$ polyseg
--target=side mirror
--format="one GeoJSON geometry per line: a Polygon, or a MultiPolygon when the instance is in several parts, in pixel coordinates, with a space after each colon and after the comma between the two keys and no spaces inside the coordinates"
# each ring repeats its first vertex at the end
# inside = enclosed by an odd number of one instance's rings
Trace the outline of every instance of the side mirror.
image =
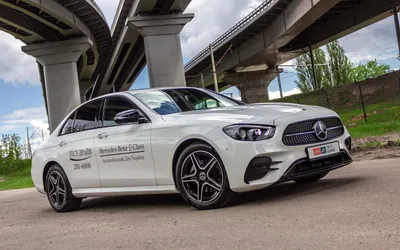
{"type": "Polygon", "coordinates": [[[128,110],[118,113],[114,118],[114,122],[118,124],[124,124],[135,123],[139,123],[142,117],[137,109],[130,109],[132,110],[128,110]]]}

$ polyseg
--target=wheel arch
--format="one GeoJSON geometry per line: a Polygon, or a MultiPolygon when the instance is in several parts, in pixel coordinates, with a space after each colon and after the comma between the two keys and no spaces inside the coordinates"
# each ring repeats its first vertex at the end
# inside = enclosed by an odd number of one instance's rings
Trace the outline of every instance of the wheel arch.
{"type": "Polygon", "coordinates": [[[64,173],[65,173],[65,172],[61,165],[57,162],[53,160],[52,160],[48,162],[47,162],[43,170],[42,181],[43,179],[43,187],[45,192],[47,192],[46,187],[46,177],[49,170],[52,166],[57,165],[61,167],[63,169],[64,173]]]}
{"type": "Polygon", "coordinates": [[[211,147],[215,150],[213,146],[209,143],[203,139],[197,138],[189,138],[180,143],[178,147],[176,149],[173,156],[172,163],[172,174],[174,182],[174,184],[177,190],[179,190],[177,185],[176,180],[175,174],[176,166],[178,159],[182,151],[187,147],[195,143],[203,143],[210,146],[211,147]]]}
{"type": "Polygon", "coordinates": [[[203,143],[211,147],[215,152],[221,159],[222,162],[223,160],[216,145],[212,141],[208,141],[207,138],[203,138],[202,136],[197,136],[195,137],[187,138],[179,142],[179,146],[175,148],[174,154],[172,158],[172,167],[171,169],[175,187],[179,191],[178,187],[176,184],[175,171],[177,162],[178,162],[179,157],[184,149],[190,145],[194,144],[195,143],[203,143]]]}

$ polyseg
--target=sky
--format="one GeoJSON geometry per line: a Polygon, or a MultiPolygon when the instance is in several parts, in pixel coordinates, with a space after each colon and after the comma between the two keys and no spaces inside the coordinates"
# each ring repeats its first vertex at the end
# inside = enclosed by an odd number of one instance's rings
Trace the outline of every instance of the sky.
{"type": "MultiPolygon", "coordinates": [[[[3,32],[0,33],[0,134],[11,133],[18,133],[25,142],[27,126],[29,130],[29,134],[34,144],[42,140],[41,131],[45,131],[43,136],[48,137],[47,126],[47,119],[41,85],[39,81],[39,75],[35,58],[25,55],[21,50],[22,42],[3,32]]],[[[186,25],[181,34],[184,62],[188,61],[218,37],[248,14],[263,1],[261,0],[218,0],[209,5],[209,0],[192,0],[185,13],[195,13],[195,18],[186,25]]],[[[389,64],[392,69],[399,69],[399,62],[397,58],[397,44],[393,19],[388,18],[356,32],[339,40],[349,58],[353,64],[363,63],[376,58],[379,62],[389,64]]],[[[285,71],[281,76],[284,95],[291,95],[299,92],[294,82],[296,75],[292,67],[284,67],[285,71]]],[[[109,26],[111,27],[118,1],[102,0],[96,0],[106,17],[109,26]]],[[[145,88],[149,86],[148,81],[147,69],[145,69],[132,86],[132,88],[145,88]]],[[[273,80],[269,88],[270,98],[279,98],[277,80],[273,80]]],[[[233,93],[235,98],[238,94],[237,90],[233,88],[224,92],[233,93]]],[[[286,64],[294,64],[292,61],[286,64]]]]}

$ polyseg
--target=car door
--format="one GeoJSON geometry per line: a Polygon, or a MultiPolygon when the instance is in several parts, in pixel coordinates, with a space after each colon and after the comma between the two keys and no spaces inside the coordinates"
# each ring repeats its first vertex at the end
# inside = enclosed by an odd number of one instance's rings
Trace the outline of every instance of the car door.
{"type": "Polygon", "coordinates": [[[97,134],[96,130],[98,127],[98,113],[100,112],[101,100],[96,100],[85,104],[76,110],[68,119],[64,125],[58,137],[58,151],[57,149],[58,154],[57,158],[66,173],[73,188],[95,188],[100,187],[99,174],[97,160],[94,153],[95,151],[94,145],[97,134]]]}
{"type": "Polygon", "coordinates": [[[102,128],[98,130],[97,136],[95,140],[96,155],[99,168],[101,187],[124,187],[156,185],[154,167],[152,156],[150,141],[150,134],[151,122],[148,120],[142,123],[128,124],[118,124],[114,121],[114,117],[121,112],[137,108],[133,101],[127,97],[121,96],[106,97],[103,104],[102,117],[102,128]]]}

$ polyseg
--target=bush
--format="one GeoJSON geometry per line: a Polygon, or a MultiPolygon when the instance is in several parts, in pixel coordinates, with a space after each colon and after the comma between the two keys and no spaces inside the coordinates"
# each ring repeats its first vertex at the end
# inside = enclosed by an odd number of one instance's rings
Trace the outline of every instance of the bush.
{"type": "Polygon", "coordinates": [[[27,159],[21,160],[20,159],[16,160],[8,160],[2,159],[0,162],[0,175],[5,175],[24,176],[28,176],[30,175],[31,167],[31,159],[27,159]]]}

